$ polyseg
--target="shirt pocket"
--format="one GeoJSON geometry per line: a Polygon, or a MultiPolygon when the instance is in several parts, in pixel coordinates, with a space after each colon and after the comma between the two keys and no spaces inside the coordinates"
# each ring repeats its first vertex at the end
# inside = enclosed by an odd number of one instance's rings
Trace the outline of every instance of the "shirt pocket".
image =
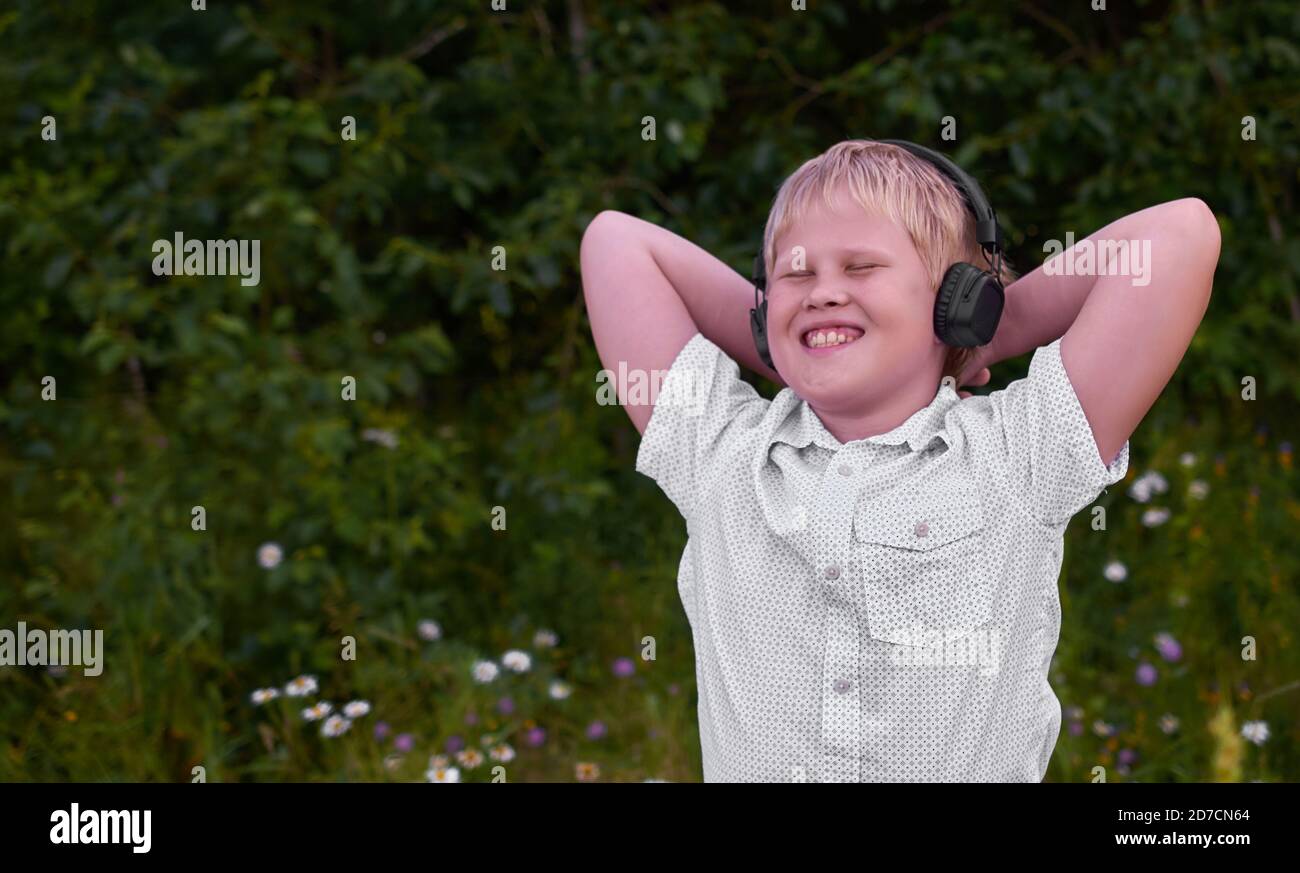
{"type": "Polygon", "coordinates": [[[880,641],[909,646],[934,646],[963,636],[992,619],[993,570],[989,565],[985,510],[974,482],[963,480],[928,483],[895,489],[859,507],[854,515],[854,542],[870,636],[880,641]]]}

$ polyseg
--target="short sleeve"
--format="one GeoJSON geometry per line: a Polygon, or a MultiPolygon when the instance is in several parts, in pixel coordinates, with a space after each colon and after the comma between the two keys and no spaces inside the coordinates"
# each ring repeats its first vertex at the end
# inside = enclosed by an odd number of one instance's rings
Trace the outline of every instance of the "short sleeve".
{"type": "Polygon", "coordinates": [[[1123,478],[1128,470],[1130,445],[1127,439],[1109,466],[1101,458],[1093,432],[1062,362],[1059,339],[1035,351],[1026,377],[988,395],[1000,426],[1011,474],[1024,493],[1031,512],[1047,525],[1061,525],[1096,499],[1105,488],[1123,478]]]}
{"type": "Polygon", "coordinates": [[[695,506],[699,472],[709,460],[723,455],[740,444],[762,420],[770,403],[741,378],[738,365],[703,334],[696,333],[678,354],[660,385],[652,415],[643,433],[636,460],[636,470],[654,480],[689,523],[695,506]]]}

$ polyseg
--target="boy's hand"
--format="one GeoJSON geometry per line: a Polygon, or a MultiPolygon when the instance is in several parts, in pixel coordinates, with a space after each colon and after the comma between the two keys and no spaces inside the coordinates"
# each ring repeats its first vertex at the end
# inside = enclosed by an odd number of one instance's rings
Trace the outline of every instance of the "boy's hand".
{"type": "MultiPolygon", "coordinates": [[[[988,384],[991,378],[990,368],[984,367],[967,380],[960,383],[961,387],[970,386],[974,387],[988,384]]],[[[971,396],[972,392],[958,390],[959,397],[965,398],[971,396]]]]}
{"type": "Polygon", "coordinates": [[[957,381],[957,385],[959,397],[966,398],[971,396],[973,392],[960,390],[961,388],[982,386],[988,384],[991,378],[990,365],[996,362],[991,353],[991,346],[982,346],[977,348],[963,369],[957,381]]]}

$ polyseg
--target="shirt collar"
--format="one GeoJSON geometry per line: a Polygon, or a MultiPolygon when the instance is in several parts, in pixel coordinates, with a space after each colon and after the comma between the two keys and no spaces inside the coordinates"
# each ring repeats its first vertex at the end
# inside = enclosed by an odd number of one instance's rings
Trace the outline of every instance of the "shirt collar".
{"type": "MultiPolygon", "coordinates": [[[[926,406],[918,410],[900,425],[886,433],[864,438],[858,441],[879,445],[907,445],[912,452],[926,449],[936,437],[951,445],[943,426],[947,411],[960,399],[952,386],[946,380],[937,389],[934,399],[926,406]]],[[[788,410],[774,431],[767,448],[779,441],[798,449],[814,444],[836,453],[845,446],[830,432],[808,403],[787,388],[781,393],[789,395],[784,400],[788,410]]]]}

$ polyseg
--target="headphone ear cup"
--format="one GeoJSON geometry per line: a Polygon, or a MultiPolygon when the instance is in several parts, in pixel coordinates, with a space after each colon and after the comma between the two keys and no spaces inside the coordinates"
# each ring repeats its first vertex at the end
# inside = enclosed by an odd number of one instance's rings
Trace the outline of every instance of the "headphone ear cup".
{"type": "Polygon", "coordinates": [[[946,273],[936,296],[934,314],[934,331],[945,344],[956,347],[973,347],[987,344],[994,337],[1004,303],[1003,289],[994,276],[969,263],[956,263],[946,273]]]}
{"type": "Polygon", "coordinates": [[[947,345],[956,345],[949,333],[951,303],[956,291],[956,287],[962,280],[961,272],[958,268],[963,264],[954,264],[946,272],[936,295],[933,317],[935,334],[947,345]]]}
{"type": "Polygon", "coordinates": [[[775,370],[775,366],[770,353],[766,330],[767,302],[765,298],[757,308],[750,310],[751,329],[756,349],[761,360],[769,367],[775,370]]]}

